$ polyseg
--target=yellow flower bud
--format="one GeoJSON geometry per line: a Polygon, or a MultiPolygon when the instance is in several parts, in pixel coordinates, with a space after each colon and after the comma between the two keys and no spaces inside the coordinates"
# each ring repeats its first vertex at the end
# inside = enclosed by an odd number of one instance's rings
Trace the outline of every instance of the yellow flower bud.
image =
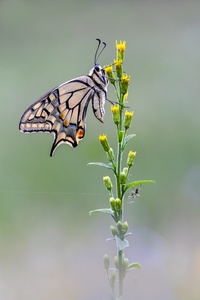
{"type": "Polygon", "coordinates": [[[99,140],[102,145],[103,149],[107,152],[109,151],[110,147],[108,142],[107,137],[106,135],[100,135],[99,138],[99,140]]]}
{"type": "Polygon", "coordinates": [[[131,167],[133,165],[136,154],[136,152],[131,151],[130,150],[128,154],[127,163],[128,167],[131,167]]]}
{"type": "Polygon", "coordinates": [[[104,69],[108,77],[108,81],[109,80],[111,84],[114,84],[116,80],[115,81],[115,76],[113,70],[112,65],[107,65],[109,66],[104,66],[104,69]]]}
{"type": "Polygon", "coordinates": [[[119,236],[121,236],[123,233],[123,228],[122,230],[123,226],[123,225],[121,221],[118,221],[117,226],[117,228],[119,236]]]}
{"type": "Polygon", "coordinates": [[[115,202],[116,204],[116,209],[119,213],[121,211],[122,207],[122,202],[118,197],[115,202]]]}
{"type": "Polygon", "coordinates": [[[114,60],[114,64],[116,69],[117,76],[120,80],[121,79],[123,71],[122,73],[122,59],[119,60],[114,60]]]}
{"type": "Polygon", "coordinates": [[[110,259],[108,255],[106,253],[103,257],[104,266],[106,270],[108,270],[110,266],[110,259]]]}
{"type": "Polygon", "coordinates": [[[113,211],[117,210],[116,209],[116,201],[112,196],[109,201],[110,203],[110,205],[113,211]]]}
{"type": "Polygon", "coordinates": [[[114,163],[114,158],[115,160],[114,153],[114,152],[112,148],[110,148],[107,153],[108,160],[113,163],[114,163]]]}
{"type": "Polygon", "coordinates": [[[117,275],[116,271],[112,271],[110,275],[109,276],[109,282],[112,289],[113,290],[115,286],[116,282],[117,275]]]}
{"type": "Polygon", "coordinates": [[[124,272],[126,272],[128,268],[129,264],[129,261],[126,257],[123,261],[123,268],[124,272]]]}
{"type": "Polygon", "coordinates": [[[122,43],[121,39],[119,44],[116,40],[117,57],[117,60],[121,60],[119,59],[123,60],[124,58],[124,54],[126,50],[126,41],[123,41],[122,43]]]}
{"type": "Polygon", "coordinates": [[[119,110],[119,106],[118,105],[115,105],[111,106],[111,111],[113,116],[113,120],[116,125],[120,124],[119,123],[120,117],[119,110]]]}
{"type": "Polygon", "coordinates": [[[113,187],[111,180],[109,176],[105,176],[104,178],[103,176],[103,180],[106,187],[109,191],[111,191],[113,187]]]}
{"type": "Polygon", "coordinates": [[[127,130],[130,126],[132,118],[134,114],[134,112],[130,112],[126,110],[125,114],[124,125],[125,129],[127,130]]]}
{"type": "Polygon", "coordinates": [[[127,74],[123,74],[121,79],[122,83],[121,91],[124,96],[126,93],[127,93],[130,80],[130,76],[127,74]]]}
{"type": "Polygon", "coordinates": [[[123,170],[120,174],[120,179],[119,177],[120,181],[121,184],[126,184],[127,178],[127,176],[125,172],[123,170]]]}
{"type": "Polygon", "coordinates": [[[123,233],[124,234],[126,234],[128,230],[128,223],[126,222],[124,222],[122,227],[123,233]]]}
{"type": "Polygon", "coordinates": [[[112,233],[114,237],[118,234],[117,228],[111,225],[110,227],[111,233],[112,233]]]}

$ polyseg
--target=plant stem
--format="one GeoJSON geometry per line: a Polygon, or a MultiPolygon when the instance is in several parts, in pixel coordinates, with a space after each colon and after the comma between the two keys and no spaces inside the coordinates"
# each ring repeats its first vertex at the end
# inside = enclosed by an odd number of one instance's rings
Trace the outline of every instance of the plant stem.
{"type": "MultiPolygon", "coordinates": [[[[124,138],[123,136],[123,139],[121,135],[122,129],[122,119],[123,109],[120,105],[119,112],[120,116],[119,120],[118,131],[118,147],[117,174],[117,186],[118,198],[121,199],[122,203],[122,207],[120,215],[119,221],[123,222],[123,199],[122,190],[120,182],[121,165],[122,161],[122,142],[124,138]]],[[[123,250],[118,250],[118,270],[119,290],[119,299],[122,295],[123,297],[123,250]]],[[[119,103],[123,101],[120,100],[122,99],[121,94],[120,96],[119,103]]]]}
{"type": "Polygon", "coordinates": [[[119,251],[118,250],[118,255],[119,267],[119,271],[118,269],[119,273],[119,299],[122,295],[123,297],[123,250],[119,251]]]}
{"type": "MultiPolygon", "coordinates": [[[[121,166],[122,158],[122,137],[120,136],[122,131],[122,117],[123,109],[120,105],[119,110],[119,123],[117,128],[118,134],[118,142],[117,159],[117,192],[118,198],[122,200],[121,198],[122,198],[121,188],[120,181],[121,166]]],[[[121,103],[121,94],[119,97],[119,103],[121,103]]]]}

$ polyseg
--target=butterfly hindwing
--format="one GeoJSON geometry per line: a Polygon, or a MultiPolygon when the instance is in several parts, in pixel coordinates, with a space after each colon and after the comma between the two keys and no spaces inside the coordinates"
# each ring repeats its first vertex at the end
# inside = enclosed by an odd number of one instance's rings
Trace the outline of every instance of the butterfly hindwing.
{"type": "MultiPolygon", "coordinates": [[[[104,113],[104,105],[106,97],[107,87],[107,82],[105,88],[99,85],[98,82],[94,81],[92,76],[86,75],[66,82],[47,93],[30,106],[23,114],[20,121],[19,128],[22,132],[28,133],[35,132],[50,132],[55,136],[50,155],[52,156],[57,147],[61,144],[64,143],[68,144],[73,147],[77,146],[79,141],[83,138],[85,134],[87,109],[90,101],[92,101],[93,112],[98,119],[103,123],[104,113]]],[[[95,67],[90,71],[95,73],[95,67]]]]}

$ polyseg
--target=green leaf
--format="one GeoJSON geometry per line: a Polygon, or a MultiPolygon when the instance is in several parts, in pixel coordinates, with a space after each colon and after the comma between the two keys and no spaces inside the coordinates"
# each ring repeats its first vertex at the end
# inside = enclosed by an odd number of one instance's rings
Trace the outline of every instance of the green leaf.
{"type": "Polygon", "coordinates": [[[129,246],[129,243],[127,239],[124,239],[122,240],[116,235],[115,234],[115,238],[117,246],[118,251],[120,251],[129,246]]]}
{"type": "Polygon", "coordinates": [[[108,209],[106,208],[104,209],[98,209],[90,211],[89,214],[92,215],[94,213],[100,212],[103,213],[108,214],[112,216],[114,216],[113,210],[109,208],[108,209]]]}
{"type": "Polygon", "coordinates": [[[135,134],[129,134],[131,135],[127,135],[125,138],[124,143],[126,145],[130,139],[131,139],[137,135],[135,134]]]}
{"type": "Polygon", "coordinates": [[[127,270],[140,269],[142,266],[138,263],[131,263],[130,265],[129,263],[127,270]]]}
{"type": "Polygon", "coordinates": [[[112,166],[109,164],[107,164],[99,162],[91,162],[87,164],[90,165],[96,165],[110,169],[114,170],[113,169],[112,166]]]}
{"type": "Polygon", "coordinates": [[[155,183],[155,181],[151,180],[142,180],[138,181],[135,181],[130,183],[126,185],[125,190],[125,191],[130,188],[135,186],[149,183],[155,183]]]}

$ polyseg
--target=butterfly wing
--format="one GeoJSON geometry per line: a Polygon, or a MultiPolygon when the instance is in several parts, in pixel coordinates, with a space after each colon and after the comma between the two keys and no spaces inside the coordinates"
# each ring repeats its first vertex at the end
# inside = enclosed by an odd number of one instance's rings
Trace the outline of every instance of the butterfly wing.
{"type": "Polygon", "coordinates": [[[68,144],[73,147],[77,146],[79,141],[84,137],[86,124],[85,124],[88,105],[91,99],[93,99],[92,103],[94,103],[93,110],[97,118],[101,121],[103,121],[104,110],[102,114],[101,104],[98,108],[98,103],[102,102],[101,97],[94,88],[92,79],[88,76],[83,76],[69,81],[57,87],[44,95],[28,108],[24,113],[21,118],[19,126],[20,131],[27,133],[36,132],[49,132],[54,134],[54,140],[51,151],[50,156],[52,156],[57,147],[61,144],[64,143],[68,144]]]}
{"type": "Polygon", "coordinates": [[[54,135],[54,139],[50,154],[52,156],[57,147],[61,144],[64,143],[68,144],[73,147],[77,146],[79,141],[83,138],[85,134],[87,109],[90,101],[91,101],[94,114],[99,121],[103,122],[105,113],[104,108],[105,101],[107,98],[107,92],[108,80],[105,75],[105,71],[101,66],[97,65],[91,69],[88,75],[79,77],[64,83],[44,95],[40,98],[27,109],[22,116],[19,125],[19,130],[26,133],[37,132],[49,132],[54,135]]]}

